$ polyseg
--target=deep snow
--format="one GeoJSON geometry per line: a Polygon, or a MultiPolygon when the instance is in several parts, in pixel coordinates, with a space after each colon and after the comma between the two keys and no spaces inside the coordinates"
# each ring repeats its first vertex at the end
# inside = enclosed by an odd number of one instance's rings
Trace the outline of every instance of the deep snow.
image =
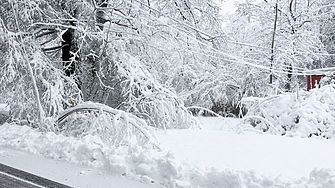
{"type": "MultiPolygon", "coordinates": [[[[127,148],[123,147],[115,148],[104,145],[98,137],[92,136],[87,136],[81,139],[63,136],[52,133],[42,133],[25,126],[19,126],[12,124],[5,124],[0,127],[0,162],[14,166],[75,187],[204,187],[322,187],[331,188],[335,187],[335,141],[331,140],[311,138],[305,139],[295,137],[291,138],[271,135],[265,135],[250,133],[238,135],[227,130],[227,124],[215,118],[199,118],[204,124],[202,130],[180,130],[156,131],[158,137],[164,150],[160,151],[154,150],[144,150],[138,147],[127,148]]],[[[237,123],[238,119],[230,119],[233,125],[237,123]]]]}
{"type": "MultiPolygon", "coordinates": [[[[192,163],[197,163],[203,167],[213,167],[224,170],[225,168],[244,171],[252,170],[261,175],[280,176],[288,178],[300,178],[303,176],[308,177],[310,172],[315,168],[330,168],[335,169],[335,142],[330,140],[313,138],[308,139],[276,136],[274,135],[246,133],[247,134],[234,134],[227,130],[229,128],[216,118],[201,118],[201,122],[204,122],[203,130],[169,130],[165,132],[161,131],[157,134],[161,141],[163,147],[167,149],[171,149],[179,159],[188,160],[192,163]]],[[[230,119],[232,124],[236,124],[238,119],[230,119]]]]}

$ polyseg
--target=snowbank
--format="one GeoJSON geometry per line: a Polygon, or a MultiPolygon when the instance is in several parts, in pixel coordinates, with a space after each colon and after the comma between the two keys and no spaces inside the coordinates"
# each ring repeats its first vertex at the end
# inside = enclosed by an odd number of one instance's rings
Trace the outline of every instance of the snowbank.
{"type": "Polygon", "coordinates": [[[163,188],[165,187],[156,184],[152,184],[142,183],[138,181],[129,179],[119,174],[103,171],[105,170],[91,168],[83,165],[73,164],[63,161],[55,160],[41,156],[18,150],[14,148],[3,146],[0,145],[0,163],[9,166],[28,172],[41,177],[67,185],[74,188],[163,188]]]}
{"type": "Polygon", "coordinates": [[[316,169],[310,173],[310,177],[296,180],[284,180],[278,177],[274,178],[272,177],[260,176],[250,171],[245,172],[230,170],[219,170],[211,168],[207,168],[203,169],[186,162],[178,160],[171,152],[148,149],[144,149],[135,145],[130,147],[121,146],[117,147],[113,147],[106,145],[98,136],[87,135],[81,138],[67,137],[50,132],[43,133],[25,126],[21,126],[6,123],[0,127],[0,144],[9,146],[58,160],[62,160],[77,164],[81,164],[96,168],[102,169],[123,175],[129,178],[152,184],[159,184],[168,187],[204,187],[208,188],[223,187],[326,187],[335,186],[335,171],[328,169],[316,169]]]}
{"type": "Polygon", "coordinates": [[[327,138],[334,138],[335,134],[335,92],[334,85],[329,85],[317,89],[313,89],[308,92],[300,91],[298,93],[287,93],[262,99],[258,98],[246,98],[241,102],[247,105],[249,110],[247,114],[244,118],[244,128],[246,124],[248,124],[263,132],[268,132],[272,134],[303,137],[320,136],[327,138]]]}

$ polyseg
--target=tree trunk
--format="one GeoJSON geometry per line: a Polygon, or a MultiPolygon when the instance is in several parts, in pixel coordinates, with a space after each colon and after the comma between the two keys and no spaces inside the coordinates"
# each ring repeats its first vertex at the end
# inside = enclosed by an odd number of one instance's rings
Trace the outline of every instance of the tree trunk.
{"type": "Polygon", "coordinates": [[[287,80],[285,86],[285,88],[287,92],[291,90],[291,82],[293,67],[291,63],[289,66],[288,64],[287,70],[288,68],[287,80]]]}
{"type": "MultiPolygon", "coordinates": [[[[70,28],[68,28],[66,32],[62,35],[62,57],[63,65],[66,76],[68,76],[68,77],[75,73],[75,60],[73,56],[72,54],[71,56],[71,50],[74,51],[76,51],[74,40],[74,29],[70,28]]],[[[77,11],[75,9],[74,11],[70,13],[73,18],[76,18],[77,11]]],[[[76,24],[76,22],[74,21],[70,21],[70,25],[73,26],[77,25],[76,24]]],[[[62,6],[63,9],[66,9],[66,2],[63,1],[62,6]]]]}
{"type": "Polygon", "coordinates": [[[72,43],[74,32],[74,30],[72,29],[68,29],[62,36],[63,41],[62,42],[62,59],[65,72],[66,76],[71,76],[75,71],[75,63],[71,59],[72,57],[70,52],[72,47],[73,47],[72,43]]]}
{"type": "Polygon", "coordinates": [[[270,82],[268,83],[272,84],[273,82],[273,74],[272,70],[274,61],[274,52],[275,36],[277,24],[278,12],[278,1],[276,4],[275,10],[275,14],[274,29],[272,38],[271,53],[271,63],[270,67],[271,71],[270,76],[270,82]]]}
{"type": "Polygon", "coordinates": [[[107,8],[108,4],[109,3],[105,0],[100,0],[96,3],[98,3],[97,7],[96,16],[96,23],[100,30],[102,31],[103,29],[104,23],[105,23],[109,20],[107,19],[106,18],[106,14],[104,8],[107,8]]]}

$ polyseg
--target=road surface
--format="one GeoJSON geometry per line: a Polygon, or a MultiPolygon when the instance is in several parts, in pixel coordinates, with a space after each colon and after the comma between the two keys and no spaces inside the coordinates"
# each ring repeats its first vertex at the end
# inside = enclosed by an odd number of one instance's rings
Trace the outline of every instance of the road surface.
{"type": "Polygon", "coordinates": [[[44,187],[53,188],[70,188],[70,187],[41,177],[22,171],[5,165],[0,163],[0,187],[5,188],[14,188],[12,187],[19,188],[46,188],[44,187]]]}

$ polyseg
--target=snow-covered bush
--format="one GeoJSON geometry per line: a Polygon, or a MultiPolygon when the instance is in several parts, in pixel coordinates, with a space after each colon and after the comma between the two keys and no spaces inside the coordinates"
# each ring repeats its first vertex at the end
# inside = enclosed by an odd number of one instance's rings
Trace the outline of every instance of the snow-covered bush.
{"type": "Polygon", "coordinates": [[[332,84],[335,85],[335,72],[328,72],[325,74],[325,78],[324,76],[320,81],[320,85],[323,86],[332,84]]]}
{"type": "Polygon", "coordinates": [[[129,113],[106,106],[102,104],[89,102],[85,102],[74,107],[68,109],[59,114],[59,116],[53,127],[49,127],[52,131],[66,136],[82,138],[88,135],[93,136],[97,136],[108,145],[117,147],[120,146],[131,146],[136,145],[144,147],[159,147],[154,133],[151,127],[149,127],[145,121],[129,113]]]}
{"type": "Polygon", "coordinates": [[[317,89],[313,89],[308,92],[303,91],[299,91],[299,93],[286,93],[265,98],[246,98],[241,101],[248,106],[248,112],[243,121],[244,125],[248,124],[261,131],[281,135],[306,137],[317,136],[328,138],[335,138],[335,85],[328,85],[317,89]]]}
{"type": "MultiPolygon", "coordinates": [[[[192,76],[188,75],[185,75],[185,79],[188,78],[191,83],[183,85],[189,87],[189,89],[183,89],[184,91],[178,93],[185,102],[186,106],[199,106],[207,108],[221,115],[226,116],[234,116],[238,115],[238,104],[241,97],[240,86],[237,82],[237,80],[228,74],[219,69],[217,70],[214,69],[209,72],[206,72],[201,75],[196,75],[192,76]]],[[[187,74],[185,70],[183,74],[187,74]]],[[[181,82],[181,80],[178,81],[181,82]]]]}

